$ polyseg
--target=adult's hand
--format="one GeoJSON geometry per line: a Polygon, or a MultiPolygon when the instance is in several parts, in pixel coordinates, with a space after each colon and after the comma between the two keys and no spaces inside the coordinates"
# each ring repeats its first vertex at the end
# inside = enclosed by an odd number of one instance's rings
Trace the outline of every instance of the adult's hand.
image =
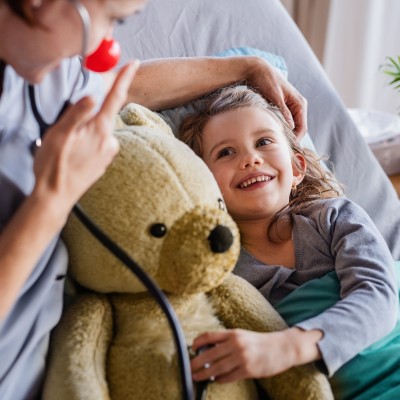
{"type": "Polygon", "coordinates": [[[269,101],[280,108],[285,118],[298,137],[299,139],[304,136],[307,131],[307,100],[277,71],[263,59],[259,58],[254,60],[254,65],[250,70],[246,83],[256,89],[269,101]]]}
{"type": "Polygon", "coordinates": [[[34,192],[46,196],[55,196],[58,200],[62,210],[68,213],[74,204],[95,181],[101,177],[119,149],[118,141],[112,134],[116,115],[126,99],[128,89],[138,67],[138,62],[121,69],[118,74],[99,111],[93,115],[94,102],[87,97],[70,106],[58,122],[47,131],[42,145],[35,155],[34,170],[36,178],[36,186],[34,192]]]}
{"type": "Polygon", "coordinates": [[[298,137],[302,137],[307,132],[307,101],[284,77],[262,58],[251,56],[233,56],[231,57],[195,57],[148,60],[142,62],[141,66],[130,90],[130,101],[138,103],[154,110],[162,110],[182,105],[216,89],[236,83],[245,81],[249,85],[260,91],[265,98],[280,108],[298,137]]]}
{"type": "Polygon", "coordinates": [[[69,107],[61,119],[48,130],[41,146],[35,155],[34,168],[36,182],[33,192],[25,199],[0,233],[0,323],[13,306],[23,285],[49,243],[62,228],[72,207],[81,196],[103,173],[118,150],[118,143],[112,135],[115,115],[123,104],[129,86],[138,66],[132,65],[121,70],[98,113],[93,113],[94,102],[88,97],[69,107]]]}

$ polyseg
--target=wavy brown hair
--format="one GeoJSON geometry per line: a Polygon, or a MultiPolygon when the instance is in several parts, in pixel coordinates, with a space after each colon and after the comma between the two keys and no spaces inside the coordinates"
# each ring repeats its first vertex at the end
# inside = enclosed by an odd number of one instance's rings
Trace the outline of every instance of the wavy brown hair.
{"type": "MultiPolygon", "coordinates": [[[[192,148],[196,154],[202,157],[203,153],[202,138],[202,133],[206,124],[212,117],[231,110],[248,107],[257,108],[265,111],[272,115],[281,125],[286,139],[293,154],[299,153],[306,159],[306,169],[303,180],[299,184],[290,194],[289,203],[275,215],[268,227],[268,236],[272,241],[271,234],[273,226],[277,227],[277,222],[283,218],[288,218],[292,221],[292,216],[298,213],[309,204],[321,199],[338,197],[343,194],[343,189],[334,176],[321,161],[327,158],[320,157],[312,150],[302,147],[288,124],[279,108],[269,103],[258,93],[246,86],[232,86],[218,90],[193,103],[195,112],[189,115],[183,120],[179,130],[179,138],[192,148]]],[[[291,157],[296,169],[301,171],[302,167],[296,158],[291,157]]],[[[278,241],[287,239],[280,236],[276,229],[274,237],[278,237],[278,241]]]]}

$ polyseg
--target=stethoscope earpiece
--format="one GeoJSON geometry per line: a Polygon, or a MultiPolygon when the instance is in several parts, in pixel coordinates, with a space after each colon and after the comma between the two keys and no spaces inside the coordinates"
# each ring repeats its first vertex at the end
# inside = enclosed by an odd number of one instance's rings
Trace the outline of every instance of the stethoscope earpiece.
{"type": "Polygon", "coordinates": [[[85,58],[84,63],[85,68],[92,71],[97,72],[105,72],[110,70],[116,66],[120,58],[121,50],[119,43],[113,39],[104,39],[96,50],[85,58]]]}

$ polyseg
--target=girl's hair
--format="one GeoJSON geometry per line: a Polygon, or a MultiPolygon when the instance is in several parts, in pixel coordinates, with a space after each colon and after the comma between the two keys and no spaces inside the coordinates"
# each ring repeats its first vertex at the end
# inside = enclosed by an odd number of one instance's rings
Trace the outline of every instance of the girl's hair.
{"type": "MultiPolygon", "coordinates": [[[[288,204],[275,215],[268,228],[268,236],[271,240],[272,227],[282,218],[286,217],[290,218],[311,203],[322,198],[332,198],[341,196],[343,192],[342,188],[333,175],[320,161],[326,158],[320,157],[314,152],[301,146],[279,108],[269,103],[258,93],[246,86],[232,86],[217,90],[194,103],[195,112],[184,119],[180,127],[179,133],[180,139],[192,148],[196,154],[202,157],[203,153],[202,138],[202,133],[206,124],[212,117],[231,110],[248,107],[257,108],[265,111],[272,115],[281,125],[287,141],[293,153],[302,154],[306,161],[306,169],[304,177],[300,184],[291,192],[288,204]]],[[[296,169],[302,170],[296,158],[292,158],[296,169]]],[[[283,239],[279,235],[276,230],[278,238],[283,239]]]]}

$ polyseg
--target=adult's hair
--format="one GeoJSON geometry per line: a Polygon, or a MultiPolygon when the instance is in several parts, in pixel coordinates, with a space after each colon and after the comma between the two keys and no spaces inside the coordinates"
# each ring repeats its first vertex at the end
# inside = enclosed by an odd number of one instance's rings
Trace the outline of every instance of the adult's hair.
{"type": "MultiPolygon", "coordinates": [[[[280,219],[286,217],[290,218],[311,203],[320,199],[338,197],[343,194],[342,187],[331,172],[322,164],[323,157],[319,157],[315,152],[301,146],[279,108],[267,102],[260,94],[245,85],[227,87],[215,91],[194,103],[195,112],[184,119],[180,127],[179,133],[180,139],[192,148],[197,155],[203,157],[202,133],[207,122],[214,116],[233,110],[248,107],[261,109],[269,113],[282,126],[285,137],[292,152],[303,155],[306,161],[306,170],[303,180],[290,194],[289,203],[274,216],[268,228],[268,236],[272,241],[272,229],[280,219]]],[[[295,168],[302,170],[297,159],[292,157],[295,168]]],[[[274,235],[274,242],[280,237],[277,229],[274,235]]]]}
{"type": "Polygon", "coordinates": [[[23,20],[31,26],[38,25],[38,22],[35,17],[31,6],[27,0],[3,0],[12,11],[23,20]]]}

